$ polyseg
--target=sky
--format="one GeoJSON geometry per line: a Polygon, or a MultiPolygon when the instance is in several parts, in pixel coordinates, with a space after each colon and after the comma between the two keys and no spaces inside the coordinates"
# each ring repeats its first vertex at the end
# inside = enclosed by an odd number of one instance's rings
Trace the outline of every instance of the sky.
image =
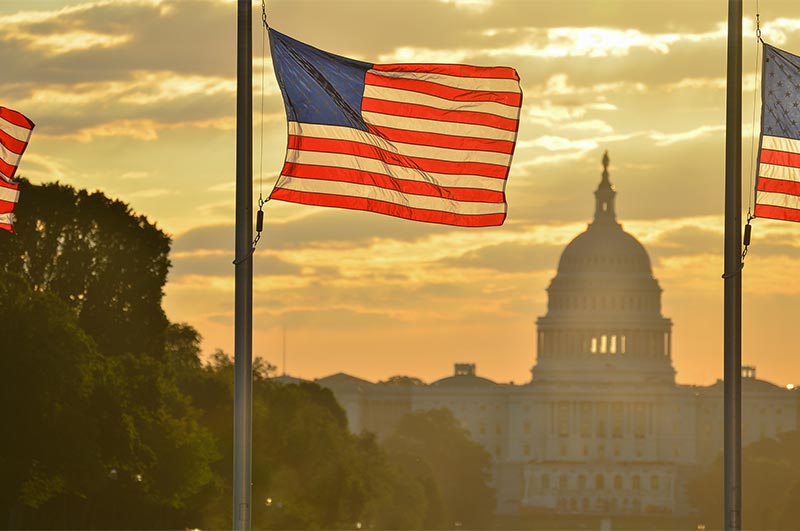
{"type": "MultiPolygon", "coordinates": [[[[255,255],[253,353],[292,375],[312,379],[341,371],[374,381],[403,373],[429,382],[451,374],[454,362],[476,362],[478,374],[500,382],[527,383],[536,358],[535,323],[546,311],[546,288],[555,274],[561,250],[591,222],[603,151],[608,150],[619,222],[646,246],[662,291],[662,314],[673,321],[673,362],[679,384],[710,384],[723,376],[723,252],[726,1],[475,0],[269,0],[266,13],[271,27],[321,49],[369,62],[444,62],[517,68],[524,95],[518,141],[507,186],[508,217],[502,228],[466,229],[407,221],[370,213],[270,202],[265,206],[266,225],[255,255]]],[[[219,348],[233,354],[236,43],[236,3],[229,0],[4,0],[0,5],[0,104],[22,112],[38,124],[17,173],[36,183],[59,181],[119,198],[173,237],[172,266],[163,304],[170,320],[192,324],[202,335],[205,355],[219,348]]],[[[800,384],[800,278],[800,225],[758,219],[743,274],[743,364],[756,366],[759,377],[781,385],[800,384]]],[[[254,5],[254,194],[268,196],[285,156],[286,119],[260,23],[260,3],[254,5]]],[[[753,129],[758,120],[755,23],[756,1],[744,0],[743,209],[751,203],[753,129]]],[[[800,54],[800,2],[759,0],[761,27],[765,41],[800,54]]]]}

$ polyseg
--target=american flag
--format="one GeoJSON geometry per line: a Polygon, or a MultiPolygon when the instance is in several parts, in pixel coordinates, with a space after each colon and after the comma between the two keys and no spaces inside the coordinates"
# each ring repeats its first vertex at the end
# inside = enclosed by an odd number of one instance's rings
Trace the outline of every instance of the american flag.
{"type": "Polygon", "coordinates": [[[19,112],[0,106],[0,228],[8,231],[13,232],[13,211],[18,200],[19,194],[18,184],[12,181],[21,157],[25,150],[34,126],[33,122],[19,112]]]}
{"type": "Polygon", "coordinates": [[[287,158],[270,198],[297,203],[369,211],[419,221],[473,227],[502,225],[506,216],[505,188],[516,140],[522,96],[517,72],[511,68],[440,64],[372,64],[327,53],[269,29],[274,70],[283,95],[288,122],[287,158]]]}
{"type": "Polygon", "coordinates": [[[762,104],[761,133],[756,186],[754,216],[759,217],[800,222],[800,57],[764,43],[763,52],[762,104]]]}

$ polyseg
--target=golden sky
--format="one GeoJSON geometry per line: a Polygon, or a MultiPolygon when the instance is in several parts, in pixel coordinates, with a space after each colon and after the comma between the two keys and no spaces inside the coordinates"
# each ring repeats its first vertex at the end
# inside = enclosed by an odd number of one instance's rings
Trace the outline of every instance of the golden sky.
{"type": "MultiPolygon", "coordinates": [[[[519,71],[524,95],[520,132],[508,185],[509,216],[503,228],[464,229],[412,222],[373,214],[271,202],[266,207],[267,224],[255,258],[254,307],[254,354],[282,367],[282,329],[286,328],[287,371],[309,379],[341,371],[374,380],[405,373],[430,381],[450,374],[454,362],[475,362],[479,374],[501,382],[527,383],[535,357],[535,320],[545,313],[546,291],[563,247],[591,221],[603,150],[609,151],[619,221],[646,246],[663,292],[663,315],[673,320],[673,360],[679,383],[712,383],[722,375],[723,231],[726,2],[631,0],[269,0],[268,22],[279,31],[328,51],[371,62],[449,62],[512,66],[519,71]]],[[[174,237],[171,271],[164,304],[171,320],[193,324],[204,336],[203,349],[233,351],[233,236],[235,171],[236,3],[229,0],[6,0],[0,3],[0,104],[21,111],[38,124],[18,172],[35,182],[60,181],[122,199],[174,237]]],[[[757,366],[759,377],[781,384],[800,384],[800,224],[756,220],[743,280],[743,363],[757,366]]],[[[286,129],[284,111],[269,59],[261,60],[260,2],[254,8],[255,192],[268,195],[284,159],[286,129]]],[[[744,1],[744,208],[750,203],[755,57],[755,0],[744,1]]],[[[765,41],[800,54],[800,1],[759,0],[765,41]]]]}

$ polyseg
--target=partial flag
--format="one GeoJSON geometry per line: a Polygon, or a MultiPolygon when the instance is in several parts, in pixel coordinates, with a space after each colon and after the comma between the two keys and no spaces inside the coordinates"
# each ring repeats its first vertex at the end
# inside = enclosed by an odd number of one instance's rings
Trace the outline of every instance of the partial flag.
{"type": "Polygon", "coordinates": [[[759,217],[800,222],[800,57],[766,44],[763,49],[761,132],[756,186],[754,216],[759,217]]]}
{"type": "Polygon", "coordinates": [[[26,148],[34,126],[33,122],[19,112],[0,106],[0,229],[7,230],[13,233],[13,212],[19,197],[18,185],[12,180],[19,164],[20,159],[26,148]]]}
{"type": "Polygon", "coordinates": [[[505,188],[517,136],[522,95],[517,72],[510,67],[483,67],[449,64],[370,64],[325,52],[269,29],[273,65],[284,100],[288,123],[287,158],[270,198],[297,203],[369,211],[418,221],[474,227],[503,225],[506,215],[505,188]]]}

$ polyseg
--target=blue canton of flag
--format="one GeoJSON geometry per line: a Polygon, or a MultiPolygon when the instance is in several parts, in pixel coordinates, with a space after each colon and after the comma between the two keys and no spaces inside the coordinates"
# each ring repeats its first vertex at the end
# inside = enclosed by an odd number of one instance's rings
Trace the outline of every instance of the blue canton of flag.
{"type": "Polygon", "coordinates": [[[474,227],[501,225],[506,216],[505,188],[516,140],[522,96],[517,73],[511,68],[440,64],[372,64],[324,52],[271,29],[269,33],[275,74],[283,95],[288,123],[287,158],[270,198],[297,203],[369,211],[419,221],[474,227]]]}

